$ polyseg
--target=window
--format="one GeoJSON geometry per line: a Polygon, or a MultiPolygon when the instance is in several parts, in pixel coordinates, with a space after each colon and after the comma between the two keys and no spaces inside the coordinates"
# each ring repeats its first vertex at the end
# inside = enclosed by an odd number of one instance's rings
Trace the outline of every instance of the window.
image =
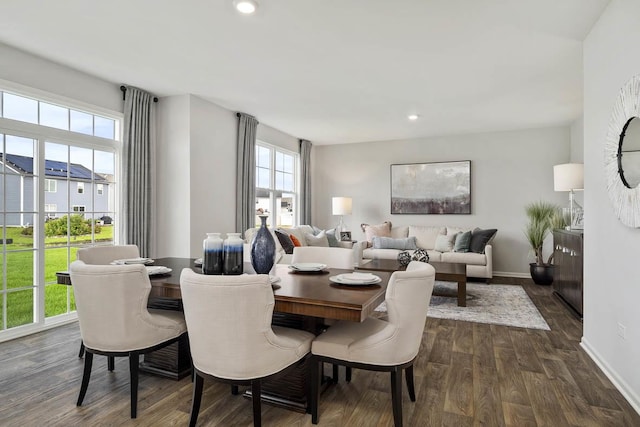
{"type": "Polygon", "coordinates": [[[45,179],[45,183],[44,190],[46,192],[54,193],[57,192],[57,181],[55,180],[49,179],[45,179]]]}
{"type": "Polygon", "coordinates": [[[98,222],[101,217],[117,218],[118,194],[116,167],[119,155],[122,115],[95,107],[95,111],[83,104],[32,89],[16,88],[9,82],[0,81],[0,220],[0,338],[16,336],[34,332],[53,324],[75,319],[75,301],[71,287],[57,284],[55,272],[67,270],[79,247],[96,244],[113,245],[118,221],[109,224],[98,222]],[[97,187],[99,182],[106,196],[95,198],[92,190],[97,187]]]}
{"type": "Polygon", "coordinates": [[[77,192],[80,194],[84,193],[84,183],[82,182],[78,182],[77,185],[77,192]]]}
{"type": "Polygon", "coordinates": [[[297,205],[298,201],[297,186],[297,174],[298,154],[269,145],[259,141],[256,146],[256,225],[261,224],[258,215],[262,213],[269,214],[270,227],[293,227],[297,222],[297,205]]]}
{"type": "Polygon", "coordinates": [[[104,188],[103,184],[97,184],[96,189],[97,195],[103,195],[104,189],[104,188]]]}

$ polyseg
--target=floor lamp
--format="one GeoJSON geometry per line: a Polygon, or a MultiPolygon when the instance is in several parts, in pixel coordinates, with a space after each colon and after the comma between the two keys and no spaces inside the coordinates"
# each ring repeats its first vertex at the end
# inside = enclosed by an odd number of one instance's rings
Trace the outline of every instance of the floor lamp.
{"type": "Polygon", "coordinates": [[[338,240],[341,240],[341,236],[340,233],[346,231],[346,227],[343,221],[343,215],[352,215],[352,198],[348,197],[332,197],[332,211],[333,215],[340,215],[340,221],[335,230],[335,235],[338,240]]]}
{"type": "Polygon", "coordinates": [[[574,200],[574,192],[577,190],[584,190],[584,165],[579,163],[567,163],[554,166],[554,191],[569,191],[570,217],[569,230],[576,228],[576,211],[581,208],[574,200]]]}

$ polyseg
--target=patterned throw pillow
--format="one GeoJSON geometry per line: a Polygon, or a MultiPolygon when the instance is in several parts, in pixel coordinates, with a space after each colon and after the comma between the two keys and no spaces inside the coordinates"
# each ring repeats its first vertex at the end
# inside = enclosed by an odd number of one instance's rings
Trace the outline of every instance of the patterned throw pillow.
{"type": "Polygon", "coordinates": [[[428,263],[429,261],[429,256],[426,250],[424,249],[418,249],[414,251],[412,256],[412,260],[428,263]]]}
{"type": "Polygon", "coordinates": [[[403,266],[407,266],[411,261],[411,255],[408,251],[404,251],[399,253],[397,259],[400,265],[403,266]]]}

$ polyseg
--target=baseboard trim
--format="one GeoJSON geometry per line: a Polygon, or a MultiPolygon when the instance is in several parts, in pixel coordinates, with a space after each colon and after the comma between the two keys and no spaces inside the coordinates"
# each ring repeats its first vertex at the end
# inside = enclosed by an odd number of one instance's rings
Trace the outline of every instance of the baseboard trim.
{"type": "Polygon", "coordinates": [[[638,414],[640,415],[640,399],[638,396],[629,386],[611,367],[589,343],[583,336],[580,345],[589,356],[597,365],[638,414]]]}
{"type": "Polygon", "coordinates": [[[530,278],[530,274],[528,273],[505,272],[503,272],[505,271],[493,271],[493,275],[495,276],[510,277],[518,278],[522,278],[527,279],[525,278],[530,278]]]}

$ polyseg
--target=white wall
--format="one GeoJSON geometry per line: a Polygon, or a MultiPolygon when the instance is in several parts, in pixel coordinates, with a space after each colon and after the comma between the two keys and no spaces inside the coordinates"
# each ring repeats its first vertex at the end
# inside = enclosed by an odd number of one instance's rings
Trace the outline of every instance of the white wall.
{"type": "Polygon", "coordinates": [[[5,80],[70,98],[114,111],[123,112],[122,94],[119,88],[119,83],[109,82],[42,58],[37,57],[4,44],[0,43],[0,78],[5,80]]]}
{"type": "Polygon", "coordinates": [[[541,199],[563,205],[568,204],[568,194],[553,192],[553,165],[568,162],[570,158],[570,127],[541,129],[464,135],[398,141],[378,142],[314,147],[313,168],[313,222],[320,227],[333,227],[339,220],[331,214],[331,196],[347,196],[353,198],[353,214],[343,219],[356,240],[364,237],[358,226],[362,223],[377,224],[389,219],[394,225],[447,225],[465,227],[498,228],[494,246],[494,271],[498,274],[509,274],[529,277],[528,264],[534,261],[523,233],[526,221],[524,205],[541,199]],[[472,215],[390,215],[390,165],[396,163],[410,163],[471,160],[472,215]]]}
{"type": "Polygon", "coordinates": [[[638,281],[638,249],[640,245],[640,230],[626,227],[615,216],[606,191],[603,161],[603,148],[612,109],[621,87],[634,75],[640,74],[640,57],[637,53],[637,48],[640,44],[640,3],[636,0],[613,0],[585,40],[584,49],[584,110],[585,212],[584,323],[583,346],[616,384],[639,413],[640,407],[640,314],[638,303],[640,299],[640,285],[638,281]],[[618,324],[626,325],[626,339],[617,336],[618,324]]]}

